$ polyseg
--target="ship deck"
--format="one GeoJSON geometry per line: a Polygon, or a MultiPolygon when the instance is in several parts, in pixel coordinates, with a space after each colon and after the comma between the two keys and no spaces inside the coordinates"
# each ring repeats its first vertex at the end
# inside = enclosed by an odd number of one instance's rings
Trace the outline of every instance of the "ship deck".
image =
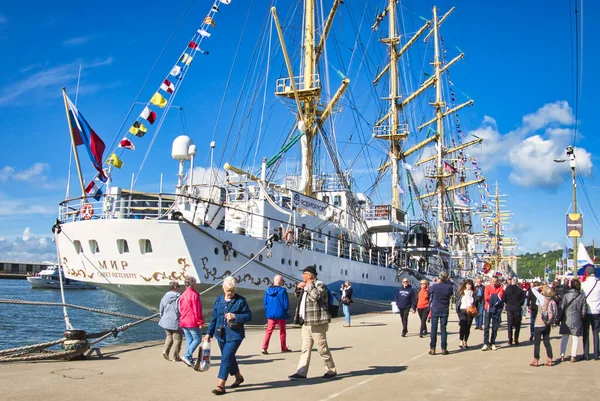
{"type": "MultiPolygon", "coordinates": [[[[575,363],[560,363],[553,367],[529,367],[533,350],[532,343],[526,341],[529,335],[529,327],[523,324],[520,347],[506,347],[507,335],[504,322],[498,335],[499,351],[480,352],[483,331],[472,331],[469,350],[461,351],[458,346],[458,326],[455,312],[451,310],[448,339],[450,355],[428,356],[429,339],[417,336],[418,316],[410,314],[407,338],[400,338],[401,326],[399,316],[386,313],[353,316],[351,328],[342,328],[343,318],[334,319],[327,336],[338,371],[338,377],[328,382],[319,378],[324,372],[323,363],[314,349],[307,381],[290,381],[286,377],[294,372],[299,359],[300,331],[295,329],[288,330],[288,344],[295,352],[283,354],[278,352],[278,334],[274,333],[268,355],[260,354],[263,330],[249,331],[238,353],[241,372],[246,382],[236,389],[227,389],[226,397],[238,400],[308,399],[313,400],[361,400],[370,399],[467,400],[483,396],[487,400],[505,400],[508,391],[519,399],[546,400],[581,399],[591,395],[586,379],[600,364],[596,361],[583,361],[575,363]]],[[[146,400],[183,399],[198,396],[202,399],[213,397],[211,390],[215,387],[220,353],[213,342],[212,366],[208,372],[196,372],[181,363],[166,362],[161,355],[163,342],[146,342],[102,348],[89,354],[85,361],[0,364],[0,385],[7,400],[18,401],[41,399],[48,401],[88,400],[93,401],[142,399],[146,400]]],[[[552,342],[555,357],[559,355],[559,339],[557,331],[553,329],[552,342]]]]}

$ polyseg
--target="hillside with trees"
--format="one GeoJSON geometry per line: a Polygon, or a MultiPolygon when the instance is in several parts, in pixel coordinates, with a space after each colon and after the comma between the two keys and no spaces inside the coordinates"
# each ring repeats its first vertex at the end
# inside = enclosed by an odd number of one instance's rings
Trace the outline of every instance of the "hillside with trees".
{"type": "MultiPolygon", "coordinates": [[[[544,253],[527,253],[518,256],[518,274],[520,278],[525,278],[544,277],[544,271],[546,266],[549,266],[551,270],[551,276],[554,277],[555,271],[556,261],[562,258],[563,250],[555,250],[553,251],[548,251],[544,253]]],[[[600,256],[600,248],[595,248],[595,253],[592,252],[592,246],[590,246],[585,248],[592,259],[593,255],[600,256]]],[[[572,248],[569,248],[569,258],[573,257],[572,248]]]]}

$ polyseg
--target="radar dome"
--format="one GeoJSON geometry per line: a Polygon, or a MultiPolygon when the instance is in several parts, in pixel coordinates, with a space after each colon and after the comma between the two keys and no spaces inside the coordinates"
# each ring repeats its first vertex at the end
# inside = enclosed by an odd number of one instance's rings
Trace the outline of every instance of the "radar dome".
{"type": "Polygon", "coordinates": [[[193,142],[191,138],[185,135],[181,135],[176,138],[173,142],[172,147],[172,158],[176,160],[189,160],[190,158],[189,149],[193,142]]]}

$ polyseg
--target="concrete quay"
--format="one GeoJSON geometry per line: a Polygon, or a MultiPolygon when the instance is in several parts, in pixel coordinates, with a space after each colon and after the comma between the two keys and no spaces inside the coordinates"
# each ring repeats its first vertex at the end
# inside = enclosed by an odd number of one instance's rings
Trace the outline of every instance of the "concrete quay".
{"type": "MultiPolygon", "coordinates": [[[[544,400],[587,399],[600,389],[595,378],[600,370],[600,361],[563,362],[551,367],[529,367],[533,352],[532,343],[528,342],[529,326],[523,325],[520,347],[508,347],[505,322],[498,335],[500,350],[481,352],[483,331],[473,330],[467,351],[458,348],[458,325],[455,312],[451,310],[451,318],[448,324],[450,355],[441,356],[438,342],[438,355],[429,356],[429,338],[418,338],[418,315],[410,315],[408,337],[400,337],[401,325],[399,316],[386,313],[353,316],[351,328],[342,328],[343,318],[334,319],[327,335],[339,375],[328,382],[320,378],[324,372],[323,362],[314,349],[307,381],[289,381],[287,376],[294,373],[299,358],[300,330],[288,329],[288,344],[295,352],[280,354],[278,332],[273,333],[268,355],[260,354],[263,331],[249,331],[238,353],[240,368],[246,382],[236,389],[227,389],[226,399],[247,400],[369,400],[473,400],[544,400]]],[[[9,401],[36,400],[52,401],[87,400],[168,400],[211,399],[217,397],[210,392],[215,387],[220,355],[216,342],[212,343],[212,366],[208,372],[197,372],[182,363],[168,362],[161,357],[162,341],[106,347],[91,353],[85,361],[21,363],[0,364],[0,399],[9,401]]],[[[552,343],[555,360],[560,356],[558,329],[553,329],[552,343]]],[[[545,362],[545,351],[542,344],[540,361],[545,362]]]]}

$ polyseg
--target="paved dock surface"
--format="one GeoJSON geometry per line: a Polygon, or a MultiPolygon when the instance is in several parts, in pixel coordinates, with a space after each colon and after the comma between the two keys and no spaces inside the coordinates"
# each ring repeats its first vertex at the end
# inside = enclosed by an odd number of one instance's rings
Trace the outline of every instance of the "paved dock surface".
{"type": "MultiPolygon", "coordinates": [[[[483,331],[472,331],[468,350],[458,350],[458,326],[456,313],[452,310],[449,325],[449,355],[428,355],[430,338],[418,338],[418,315],[410,315],[408,337],[400,337],[401,325],[399,316],[390,314],[367,314],[353,317],[351,328],[343,328],[343,319],[333,319],[328,335],[329,343],[338,372],[336,379],[325,381],[320,378],[324,372],[323,362],[314,349],[307,381],[289,381],[286,376],[294,373],[298,362],[301,339],[299,330],[288,330],[288,345],[296,352],[280,354],[278,331],[272,334],[269,356],[260,354],[263,335],[262,331],[249,331],[238,353],[241,372],[246,382],[236,389],[227,389],[226,399],[247,400],[402,400],[508,400],[568,400],[593,398],[600,388],[596,378],[600,369],[600,361],[563,362],[551,367],[529,367],[533,352],[533,344],[528,341],[529,325],[522,327],[520,347],[508,347],[504,322],[499,333],[500,350],[481,352],[483,331]]],[[[210,391],[215,387],[220,355],[217,344],[213,341],[211,369],[206,372],[196,372],[182,363],[168,362],[161,357],[162,342],[139,343],[102,348],[83,361],[0,364],[0,399],[9,401],[130,400],[188,400],[216,398],[210,391]]],[[[558,329],[553,329],[552,344],[556,361],[560,355],[558,329]]],[[[541,363],[546,360],[543,346],[541,363]]]]}

